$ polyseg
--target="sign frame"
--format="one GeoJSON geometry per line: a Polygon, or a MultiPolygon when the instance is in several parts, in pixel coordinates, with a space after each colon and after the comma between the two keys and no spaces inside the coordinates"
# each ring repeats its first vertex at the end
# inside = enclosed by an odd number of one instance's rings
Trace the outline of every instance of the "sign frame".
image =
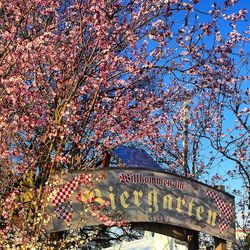
{"type": "Polygon", "coordinates": [[[49,199],[49,204],[47,208],[47,215],[53,214],[51,221],[46,226],[48,232],[53,232],[73,229],[86,226],[111,223],[111,221],[118,223],[125,221],[133,223],[159,223],[168,225],[206,233],[210,234],[219,238],[231,241],[235,241],[235,225],[234,196],[193,179],[164,171],[158,171],[142,168],[102,168],[102,169],[83,172],[75,172],[66,174],[60,178],[60,185],[54,190],[49,199]],[[88,175],[95,180],[91,185],[87,186],[80,183],[68,196],[64,202],[58,202],[58,197],[67,184],[76,182],[82,175],[88,175]],[[89,199],[93,199],[92,208],[88,203],[89,199]],[[57,215],[63,213],[64,219],[57,215]]]}

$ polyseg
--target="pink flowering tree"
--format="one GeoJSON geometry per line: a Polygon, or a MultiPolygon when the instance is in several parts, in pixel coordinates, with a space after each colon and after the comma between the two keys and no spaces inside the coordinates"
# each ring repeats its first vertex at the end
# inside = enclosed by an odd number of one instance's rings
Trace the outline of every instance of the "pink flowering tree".
{"type": "Polygon", "coordinates": [[[230,8],[238,1],[225,1],[220,5],[214,4],[204,12],[198,0],[188,1],[167,0],[141,1],[125,1],[67,0],[63,1],[49,0],[15,0],[13,1],[0,1],[0,138],[0,174],[3,181],[0,187],[1,207],[0,244],[16,247],[23,245],[34,247],[44,244],[49,237],[44,230],[43,224],[45,207],[52,175],[67,170],[85,170],[97,166],[103,151],[124,144],[140,144],[149,149],[164,163],[169,170],[182,173],[183,141],[188,134],[186,154],[189,160],[186,169],[198,178],[205,174],[214,157],[210,157],[209,161],[204,161],[201,154],[203,139],[209,141],[211,146],[225,157],[237,163],[236,173],[242,175],[249,189],[249,178],[247,170],[247,139],[249,110],[244,106],[250,93],[244,88],[246,71],[239,73],[240,63],[247,65],[247,53],[244,49],[249,40],[248,35],[241,30],[237,31],[237,24],[245,20],[248,11],[242,9],[231,15],[230,8]],[[239,131],[244,130],[242,135],[224,144],[223,139],[225,108],[229,109],[236,116],[237,122],[231,129],[239,131]]]}

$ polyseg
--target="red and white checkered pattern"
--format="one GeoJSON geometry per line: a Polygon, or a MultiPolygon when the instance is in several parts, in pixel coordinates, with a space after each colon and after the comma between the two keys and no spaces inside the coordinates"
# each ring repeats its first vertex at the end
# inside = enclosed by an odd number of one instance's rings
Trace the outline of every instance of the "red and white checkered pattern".
{"type": "Polygon", "coordinates": [[[64,219],[68,225],[70,224],[73,214],[72,201],[70,201],[66,202],[75,191],[79,188],[80,184],[84,183],[84,182],[88,181],[88,177],[92,177],[85,174],[83,174],[76,177],[69,181],[63,186],[58,188],[58,190],[53,200],[52,199],[52,204],[53,204],[57,207],[56,210],[58,217],[58,219],[64,219]]]}
{"type": "Polygon", "coordinates": [[[210,190],[206,192],[206,196],[211,197],[215,202],[218,208],[219,208],[220,214],[219,222],[220,226],[220,231],[223,233],[224,230],[229,228],[230,226],[232,216],[233,218],[234,212],[234,205],[232,204],[226,204],[217,194],[217,193],[211,190],[210,190]]]}
{"type": "Polygon", "coordinates": [[[65,206],[62,205],[57,207],[56,211],[58,216],[58,219],[64,219],[69,227],[70,223],[71,224],[72,217],[73,213],[72,202],[70,201],[68,201],[65,206]]]}
{"type": "Polygon", "coordinates": [[[57,192],[52,202],[55,206],[57,206],[65,202],[72,194],[74,192],[78,189],[79,185],[87,181],[89,176],[85,174],[82,174],[67,182],[63,187],[59,187],[57,192]]]}

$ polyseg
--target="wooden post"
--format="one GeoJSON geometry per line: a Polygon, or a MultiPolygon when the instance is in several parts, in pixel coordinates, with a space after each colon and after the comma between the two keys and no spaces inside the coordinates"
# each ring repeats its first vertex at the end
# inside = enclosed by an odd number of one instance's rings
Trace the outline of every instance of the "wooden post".
{"type": "Polygon", "coordinates": [[[187,240],[186,240],[188,244],[188,250],[199,250],[199,241],[198,232],[189,230],[187,237],[187,240]]]}
{"type": "Polygon", "coordinates": [[[226,241],[225,240],[214,237],[215,245],[215,250],[226,250],[226,241]]]}
{"type": "Polygon", "coordinates": [[[104,153],[103,164],[103,168],[105,168],[109,166],[111,156],[110,155],[106,150],[104,153]]]}

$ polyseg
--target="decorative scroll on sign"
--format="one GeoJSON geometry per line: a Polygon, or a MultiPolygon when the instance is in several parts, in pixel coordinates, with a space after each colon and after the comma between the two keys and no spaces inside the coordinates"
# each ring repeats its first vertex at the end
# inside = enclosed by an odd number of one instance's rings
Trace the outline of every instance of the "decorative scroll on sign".
{"type": "Polygon", "coordinates": [[[67,174],[62,177],[60,185],[52,192],[47,209],[47,214],[51,218],[46,227],[49,232],[53,232],[78,228],[88,225],[94,225],[101,224],[108,221],[113,222],[155,222],[173,225],[195,230],[213,235],[219,238],[234,241],[234,200],[233,196],[196,181],[186,178],[164,172],[139,169],[122,169],[106,168],[108,169],[84,173],[75,173],[67,174]],[[85,183],[87,174],[93,181],[91,185],[85,183]]]}

